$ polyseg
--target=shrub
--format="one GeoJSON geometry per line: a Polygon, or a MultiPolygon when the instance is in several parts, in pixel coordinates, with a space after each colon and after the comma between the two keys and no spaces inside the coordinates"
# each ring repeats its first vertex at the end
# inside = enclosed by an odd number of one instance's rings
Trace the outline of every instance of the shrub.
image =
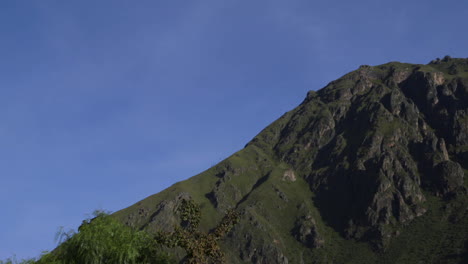
{"type": "Polygon", "coordinates": [[[229,210],[218,225],[213,231],[206,233],[197,230],[200,222],[200,210],[199,205],[195,204],[192,200],[183,200],[179,209],[181,221],[181,227],[176,226],[173,232],[169,233],[160,232],[156,237],[156,241],[169,247],[181,247],[188,253],[184,259],[184,263],[193,264],[225,263],[224,255],[217,242],[228,233],[239,220],[239,216],[237,212],[233,210],[229,210]]]}
{"type": "Polygon", "coordinates": [[[79,228],[77,233],[68,233],[60,231],[58,237],[65,238],[61,245],[53,252],[45,255],[36,263],[40,264],[47,263],[88,264],[135,264],[158,263],[163,264],[174,263],[170,257],[159,250],[159,246],[153,238],[147,233],[143,231],[138,231],[124,225],[104,212],[97,211],[94,218],[85,220],[79,228]]]}

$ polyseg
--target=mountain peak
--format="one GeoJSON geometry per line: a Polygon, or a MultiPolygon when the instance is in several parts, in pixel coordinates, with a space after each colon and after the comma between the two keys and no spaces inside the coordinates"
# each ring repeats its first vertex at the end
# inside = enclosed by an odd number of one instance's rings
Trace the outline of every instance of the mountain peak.
{"type": "Polygon", "coordinates": [[[241,220],[224,242],[231,263],[315,263],[320,262],[374,263],[383,257],[390,262],[412,263],[424,260],[445,260],[451,257],[453,264],[467,258],[466,239],[468,235],[467,190],[468,160],[468,60],[447,57],[437,59],[426,65],[395,62],[374,66],[363,65],[317,91],[310,91],[299,106],[285,114],[259,133],[240,151],[206,171],[116,213],[125,223],[153,232],[159,229],[171,229],[176,221],[174,211],[181,199],[189,197],[201,204],[203,217],[202,226],[207,229],[220,218],[226,209],[235,208],[240,212],[241,220]]]}

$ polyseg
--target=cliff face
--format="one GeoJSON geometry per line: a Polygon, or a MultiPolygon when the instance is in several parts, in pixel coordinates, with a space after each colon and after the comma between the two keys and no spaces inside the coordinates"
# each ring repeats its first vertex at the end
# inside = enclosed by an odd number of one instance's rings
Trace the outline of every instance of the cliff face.
{"type": "Polygon", "coordinates": [[[159,229],[169,230],[178,222],[174,210],[182,199],[190,197],[202,205],[202,227],[207,230],[214,226],[227,208],[236,208],[241,214],[241,220],[222,244],[230,263],[372,263],[378,261],[392,263],[432,263],[460,263],[468,260],[468,200],[467,196],[468,156],[468,59],[454,59],[447,57],[424,65],[407,64],[395,62],[373,67],[363,66],[335,81],[318,91],[310,91],[302,103],[266,128],[240,151],[208,170],[116,213],[118,217],[127,224],[153,232],[159,229]]]}

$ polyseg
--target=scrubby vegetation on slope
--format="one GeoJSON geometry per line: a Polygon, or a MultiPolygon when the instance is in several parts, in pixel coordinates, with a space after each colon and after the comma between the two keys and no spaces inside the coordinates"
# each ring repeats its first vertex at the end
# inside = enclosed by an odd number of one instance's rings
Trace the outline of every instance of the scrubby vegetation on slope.
{"type": "Polygon", "coordinates": [[[12,258],[0,262],[0,264],[172,264],[179,263],[167,252],[168,248],[180,247],[185,250],[187,254],[182,262],[192,264],[225,263],[224,255],[217,242],[226,235],[238,221],[238,214],[233,210],[229,210],[217,227],[211,232],[205,233],[198,230],[198,225],[200,221],[200,207],[191,200],[183,200],[182,205],[178,210],[180,214],[181,226],[176,226],[174,232],[160,232],[155,236],[147,232],[130,227],[121,223],[114,217],[102,211],[95,211],[94,218],[85,220],[76,233],[61,231],[56,235],[63,242],[52,252],[46,252],[39,259],[19,260],[12,258]]]}

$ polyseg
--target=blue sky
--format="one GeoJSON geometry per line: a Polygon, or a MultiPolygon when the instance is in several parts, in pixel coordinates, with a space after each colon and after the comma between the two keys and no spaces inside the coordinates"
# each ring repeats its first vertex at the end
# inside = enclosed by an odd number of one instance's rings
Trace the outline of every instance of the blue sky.
{"type": "Polygon", "coordinates": [[[19,258],[34,257],[55,247],[54,236],[59,226],[75,228],[95,209],[118,210],[128,206],[175,183],[205,170],[241,148],[263,128],[302,101],[308,90],[316,90],[362,64],[376,65],[392,61],[427,63],[438,56],[467,57],[468,38],[467,31],[468,4],[465,0],[325,1],[272,0],[244,1],[211,0],[195,1],[54,1],[50,0],[32,1],[0,1],[0,260],[16,254],[19,258]]]}

